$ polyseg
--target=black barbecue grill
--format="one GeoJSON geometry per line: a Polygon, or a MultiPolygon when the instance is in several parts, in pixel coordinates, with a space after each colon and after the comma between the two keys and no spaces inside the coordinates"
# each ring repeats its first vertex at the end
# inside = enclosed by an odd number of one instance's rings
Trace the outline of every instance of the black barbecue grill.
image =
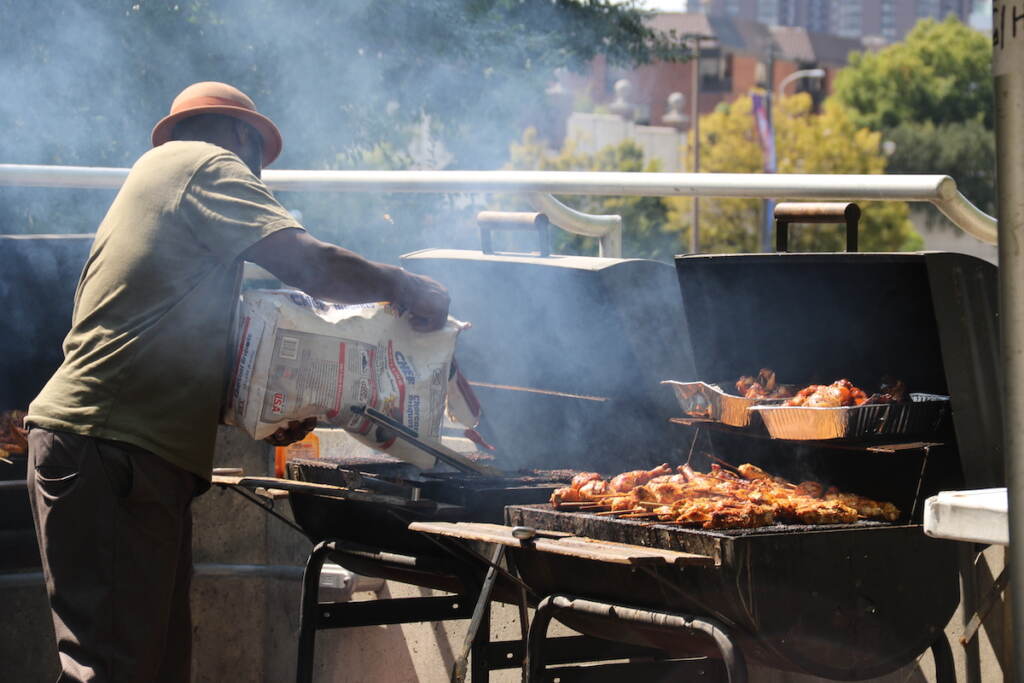
{"type": "MultiPolygon", "coordinates": [[[[908,663],[940,638],[959,601],[955,544],[928,539],[917,525],[870,523],[818,527],[780,526],[750,530],[707,531],[613,519],[590,514],[553,511],[549,506],[512,506],[507,512],[510,525],[566,532],[600,540],[688,552],[713,558],[713,565],[676,567],[601,566],[599,572],[589,560],[532,552],[515,552],[515,563],[524,581],[540,595],[573,595],[604,602],[713,618],[728,627],[746,657],[776,668],[840,680],[858,680],[883,675],[908,663]]],[[[713,654],[713,649],[699,638],[682,638],[677,631],[654,628],[626,628],[621,624],[573,614],[559,618],[571,627],[592,635],[652,646],[676,657],[713,654]]]]}
{"type": "MultiPolygon", "coordinates": [[[[303,624],[304,652],[310,656],[314,628],[469,616],[465,606],[483,593],[491,563],[478,537],[469,546],[406,530],[448,522],[487,522],[504,505],[509,524],[621,544],[637,550],[608,550],[614,561],[536,551],[527,541],[512,550],[512,559],[545,621],[551,614],[589,636],[656,648],[671,657],[716,654],[734,667],[744,656],[777,668],[852,681],[891,672],[933,646],[941,676],[949,680],[948,646],[942,633],[959,600],[954,545],[925,537],[918,523],[924,498],[942,488],[1000,484],[999,396],[995,388],[995,268],[973,258],[951,254],[789,254],[679,257],[674,278],[666,279],[666,265],[645,261],[498,256],[469,252],[429,251],[406,258],[407,267],[437,277],[452,290],[454,314],[475,323],[460,341],[460,363],[486,407],[481,432],[499,447],[495,462],[507,469],[537,467],[616,472],[689,458],[699,470],[715,462],[752,463],[793,480],[811,479],[898,505],[904,514],[897,524],[867,523],[831,527],[781,526],[745,532],[707,532],[555,510],[516,497],[539,493],[532,482],[462,476],[419,477],[419,500],[406,504],[363,497],[358,501],[292,492],[297,520],[320,543],[307,571],[330,554],[353,570],[456,592],[456,604],[379,605],[385,616],[341,615],[342,606],[315,606],[315,585],[307,578],[303,624]],[[939,432],[871,441],[787,442],[707,423],[670,424],[680,410],[661,379],[718,379],[756,372],[771,366],[786,383],[810,384],[846,377],[869,389],[885,374],[901,378],[912,391],[952,396],[952,419],[939,432]],[[644,548],[682,552],[689,563],[651,565],[644,548]],[[705,634],[727,634],[727,648],[705,634]],[[620,605],[599,616],[593,605],[620,605]],[[628,620],[613,617],[627,613],[655,616],[628,620]]],[[[475,620],[474,676],[484,679],[493,652],[487,649],[486,628],[475,620]]],[[[524,600],[514,578],[501,572],[492,587],[496,600],[524,600]]],[[[531,632],[531,653],[545,639],[531,632]]]]}
{"type": "MultiPolygon", "coordinates": [[[[662,445],[663,461],[693,446],[693,464],[701,470],[713,462],[752,463],[793,480],[812,479],[898,505],[904,513],[899,524],[863,523],[826,527],[780,526],[757,530],[707,532],[551,509],[547,506],[512,506],[507,509],[508,524],[642,547],[678,550],[711,558],[714,563],[695,566],[629,566],[513,545],[512,555],[524,581],[539,595],[572,597],[545,600],[541,625],[531,631],[531,653],[553,609],[566,624],[595,636],[655,646],[672,655],[726,654],[703,630],[665,626],[703,619],[730,633],[742,654],[774,667],[841,680],[858,680],[894,671],[932,646],[942,681],[953,676],[944,630],[958,602],[957,556],[954,544],[925,537],[919,524],[922,500],[942,488],[982,487],[1002,484],[994,266],[965,255],[928,254],[783,254],[680,257],[676,263],[687,335],[677,338],[693,374],[667,374],[660,379],[713,379],[755,373],[759,367],[773,367],[781,381],[794,384],[827,383],[844,376],[867,388],[887,374],[902,379],[911,390],[952,396],[952,418],[938,433],[888,436],[882,441],[787,442],[699,421],[680,427],[662,445]],[[646,623],[614,614],[655,614],[646,623]],[[566,608],[577,599],[589,608],[566,608]]],[[[625,449],[612,472],[647,466],[651,455],[625,449]]],[[[609,471],[576,458],[571,466],[609,471]]],[[[533,661],[534,676],[544,670],[533,661]]]]}

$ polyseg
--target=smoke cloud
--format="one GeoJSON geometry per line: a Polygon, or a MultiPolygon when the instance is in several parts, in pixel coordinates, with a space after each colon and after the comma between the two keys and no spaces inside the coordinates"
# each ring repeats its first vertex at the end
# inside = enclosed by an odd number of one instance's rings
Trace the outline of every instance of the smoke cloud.
{"type": "MultiPolygon", "coordinates": [[[[282,129],[286,146],[274,168],[409,168],[443,165],[466,169],[498,168],[506,160],[508,144],[544,106],[544,87],[555,67],[583,65],[598,47],[623,54],[633,34],[609,44],[594,27],[595,10],[548,2],[484,3],[461,0],[352,0],[342,3],[279,0],[111,1],[68,0],[60,3],[6,3],[0,7],[0,90],[0,128],[5,134],[0,163],[128,166],[149,148],[149,133],[181,88],[200,80],[221,80],[241,87],[282,129]],[[425,131],[445,145],[444,153],[410,156],[411,143],[425,131]]],[[[441,243],[470,246],[469,207],[434,197],[340,197],[336,195],[283,195],[284,205],[301,210],[314,234],[392,261],[400,251],[441,243]]],[[[0,188],[0,233],[92,232],[112,198],[105,192],[0,188]]],[[[609,20],[624,36],[634,28],[609,20]]]]}

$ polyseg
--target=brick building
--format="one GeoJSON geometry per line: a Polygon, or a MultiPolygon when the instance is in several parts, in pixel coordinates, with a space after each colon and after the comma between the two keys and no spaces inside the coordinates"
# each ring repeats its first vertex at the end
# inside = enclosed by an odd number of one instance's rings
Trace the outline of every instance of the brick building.
{"type": "MultiPolygon", "coordinates": [[[[699,112],[703,115],[709,113],[721,102],[730,101],[765,83],[770,64],[773,87],[797,70],[820,68],[826,71],[825,79],[798,79],[786,87],[786,94],[808,90],[818,101],[828,93],[835,73],[846,64],[849,52],[864,49],[858,40],[823,34],[792,26],[769,26],[755,21],[726,16],[698,13],[659,13],[652,18],[653,28],[664,31],[673,31],[680,36],[703,36],[701,52],[699,112]]],[[[632,69],[611,68],[602,58],[597,58],[586,75],[565,75],[558,89],[574,99],[586,98],[598,105],[611,108],[615,99],[615,83],[623,79],[631,84],[629,99],[635,122],[657,126],[668,124],[665,117],[669,95],[674,92],[682,93],[685,98],[682,113],[689,118],[692,104],[692,62],[680,63],[657,62],[632,69]]],[[[560,138],[556,133],[551,141],[557,144],[560,138]]],[[[680,126],[688,128],[688,121],[680,126]]]]}
{"type": "Polygon", "coordinates": [[[851,38],[880,37],[889,42],[898,41],[922,18],[943,19],[951,13],[967,24],[975,0],[688,0],[685,5],[687,12],[699,12],[714,16],[727,16],[749,18],[768,25],[796,26],[815,32],[832,34],[851,38]]]}

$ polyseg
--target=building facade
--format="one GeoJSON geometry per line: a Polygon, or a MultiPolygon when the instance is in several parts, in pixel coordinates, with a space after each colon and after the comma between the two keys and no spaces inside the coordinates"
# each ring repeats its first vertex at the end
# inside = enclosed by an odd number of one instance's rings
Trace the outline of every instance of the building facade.
{"type": "Polygon", "coordinates": [[[975,0],[692,0],[686,4],[687,12],[699,12],[714,16],[726,16],[750,19],[769,25],[801,27],[809,31],[832,34],[849,38],[880,37],[889,42],[898,41],[922,18],[941,20],[952,14],[966,24],[969,20],[975,0]]]}

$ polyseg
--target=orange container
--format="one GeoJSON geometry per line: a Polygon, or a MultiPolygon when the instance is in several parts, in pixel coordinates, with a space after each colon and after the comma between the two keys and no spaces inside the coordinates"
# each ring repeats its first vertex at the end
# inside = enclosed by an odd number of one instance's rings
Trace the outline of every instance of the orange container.
{"type": "Polygon", "coordinates": [[[315,459],[319,459],[320,455],[319,439],[314,432],[310,432],[305,438],[287,446],[275,448],[275,476],[282,478],[286,477],[286,463],[292,458],[315,459]]]}

